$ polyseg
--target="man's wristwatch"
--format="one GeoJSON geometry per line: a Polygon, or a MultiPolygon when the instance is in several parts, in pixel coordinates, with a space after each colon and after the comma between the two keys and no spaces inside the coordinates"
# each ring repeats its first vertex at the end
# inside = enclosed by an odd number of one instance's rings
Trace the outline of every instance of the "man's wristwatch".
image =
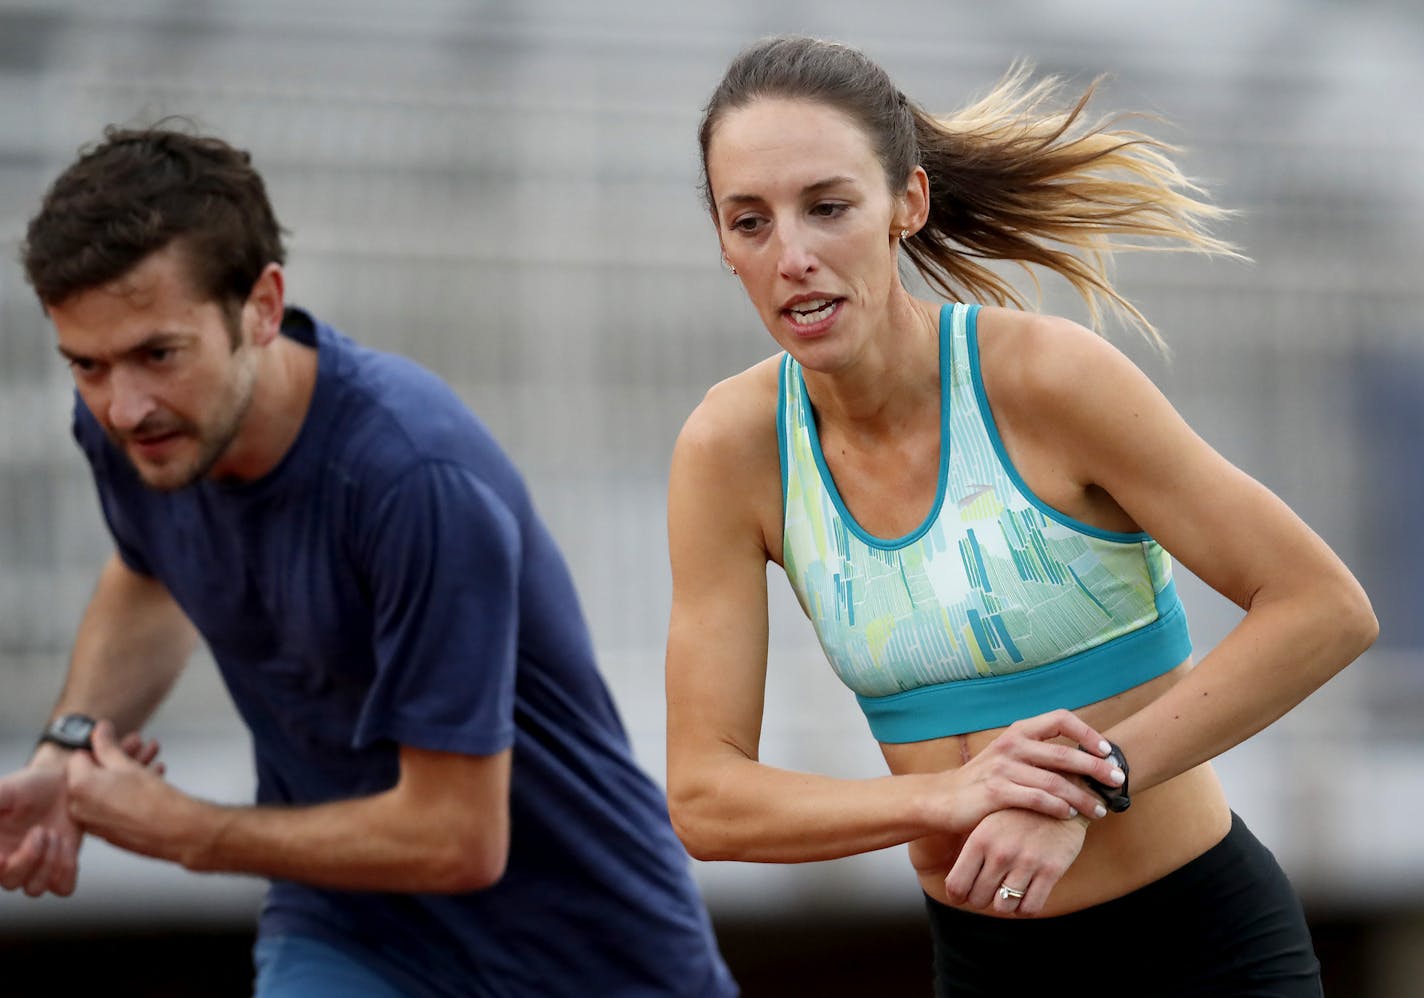
{"type": "MultiPolygon", "coordinates": [[[[1116,788],[1090,777],[1084,777],[1086,784],[1103,799],[1108,809],[1113,812],[1123,812],[1130,806],[1131,802],[1128,786],[1129,767],[1125,756],[1120,747],[1109,741],[1110,752],[1106,759],[1123,772],[1124,778],[1122,785],[1116,788]]],[[[1081,744],[1078,748],[1088,751],[1081,744]]]]}
{"type": "Polygon", "coordinates": [[[93,717],[79,713],[67,713],[52,720],[38,739],[40,743],[53,743],[66,748],[92,750],[91,736],[97,722],[93,717]]]}

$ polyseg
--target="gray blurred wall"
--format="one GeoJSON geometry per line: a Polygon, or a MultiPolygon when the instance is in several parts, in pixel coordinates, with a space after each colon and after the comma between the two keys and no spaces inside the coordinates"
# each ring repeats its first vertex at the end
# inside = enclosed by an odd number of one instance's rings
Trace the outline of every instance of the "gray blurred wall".
{"type": "MultiPolygon", "coordinates": [[[[698,193],[695,130],[701,106],[734,51],[758,35],[797,30],[862,46],[924,105],[948,111],[989,86],[1018,57],[1080,83],[1111,72],[1100,106],[1150,110],[1175,124],[1148,128],[1183,146],[1182,165],[1238,216],[1220,230],[1255,259],[1253,264],[1146,255],[1120,259],[1119,282],[1174,346],[1170,364],[1111,328],[1208,441],[1279,493],[1343,555],[1373,595],[1384,627],[1379,646],[1300,709],[1219,762],[1235,806],[1275,849],[1312,905],[1362,911],[1417,910],[1424,888],[1423,614],[1424,536],[1411,528],[1424,501],[1421,225],[1424,221],[1424,7],[1404,2],[996,3],[891,2],[719,3],[404,0],[247,0],[243,2],[0,0],[0,672],[0,766],[19,765],[59,689],[71,632],[107,546],[82,460],[68,440],[70,381],[14,256],[46,182],[105,126],[180,114],[252,151],[290,235],[289,294],[365,343],[407,353],[444,374],[493,429],[523,469],[576,574],[604,667],[646,768],[663,776],[662,645],[669,603],[663,504],[668,453],[681,422],[709,385],[770,353],[771,344],[719,257],[698,193]]],[[[783,580],[776,577],[764,759],[841,775],[878,775],[884,768],[850,696],[833,679],[783,580]]],[[[228,922],[256,910],[258,884],[189,876],[89,844],[80,893],[67,903],[0,897],[0,917],[8,926],[120,914],[228,922]]],[[[698,866],[715,911],[751,914],[841,906],[905,913],[919,904],[903,851],[800,867],[698,866]]],[[[246,739],[208,661],[196,660],[152,728],[167,742],[171,779],[209,797],[238,801],[251,791],[246,739]]],[[[1199,650],[1211,647],[1240,614],[1190,577],[1183,586],[1199,650]]],[[[1048,283],[1044,306],[1083,319],[1075,299],[1048,283]]]]}

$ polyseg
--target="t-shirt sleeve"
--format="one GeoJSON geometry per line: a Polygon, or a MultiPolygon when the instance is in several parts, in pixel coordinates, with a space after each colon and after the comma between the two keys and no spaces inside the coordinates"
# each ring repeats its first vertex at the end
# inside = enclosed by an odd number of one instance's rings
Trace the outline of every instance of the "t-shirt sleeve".
{"type": "Polygon", "coordinates": [[[145,488],[136,479],[136,475],[108,442],[96,420],[76,393],[74,399],[71,433],[88,460],[94,480],[102,515],[121,559],[131,571],[152,577],[153,571],[141,548],[141,532],[126,513],[120,500],[121,491],[130,488],[145,488]]]}
{"type": "Polygon", "coordinates": [[[383,739],[426,749],[482,755],[498,752],[512,745],[515,672],[518,634],[521,540],[518,520],[490,488],[461,466],[431,461],[408,472],[378,500],[360,532],[358,557],[370,586],[374,615],[373,628],[376,672],[359,717],[352,743],[357,749],[383,739]]]}

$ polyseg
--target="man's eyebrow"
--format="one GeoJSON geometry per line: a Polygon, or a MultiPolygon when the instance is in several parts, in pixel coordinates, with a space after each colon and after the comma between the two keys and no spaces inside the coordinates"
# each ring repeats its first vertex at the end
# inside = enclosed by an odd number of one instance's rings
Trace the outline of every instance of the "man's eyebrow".
{"type": "MultiPolygon", "coordinates": [[[[136,344],[118,352],[117,356],[123,357],[142,353],[153,349],[168,347],[190,338],[190,334],[173,331],[158,331],[151,334],[136,344]]],[[[73,362],[99,359],[68,350],[62,345],[57,345],[58,352],[66,361],[73,362]]]]}

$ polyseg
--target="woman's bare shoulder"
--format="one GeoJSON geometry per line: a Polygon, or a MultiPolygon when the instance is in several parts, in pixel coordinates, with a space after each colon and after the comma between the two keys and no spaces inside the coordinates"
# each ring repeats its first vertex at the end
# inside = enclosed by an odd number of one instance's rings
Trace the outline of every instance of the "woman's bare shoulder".
{"type": "Polygon", "coordinates": [[[687,419],[678,438],[677,453],[693,453],[702,460],[726,467],[741,468],[765,455],[769,447],[772,458],[776,457],[776,432],[775,419],[782,355],[777,354],[713,385],[687,419]]]}
{"type": "Polygon", "coordinates": [[[1084,397],[1108,391],[1124,379],[1136,380],[1145,377],[1130,359],[1105,338],[1078,323],[1066,318],[998,307],[984,307],[979,318],[980,368],[986,391],[996,409],[1002,408],[1052,418],[1060,407],[1083,403],[1084,397]]]}

